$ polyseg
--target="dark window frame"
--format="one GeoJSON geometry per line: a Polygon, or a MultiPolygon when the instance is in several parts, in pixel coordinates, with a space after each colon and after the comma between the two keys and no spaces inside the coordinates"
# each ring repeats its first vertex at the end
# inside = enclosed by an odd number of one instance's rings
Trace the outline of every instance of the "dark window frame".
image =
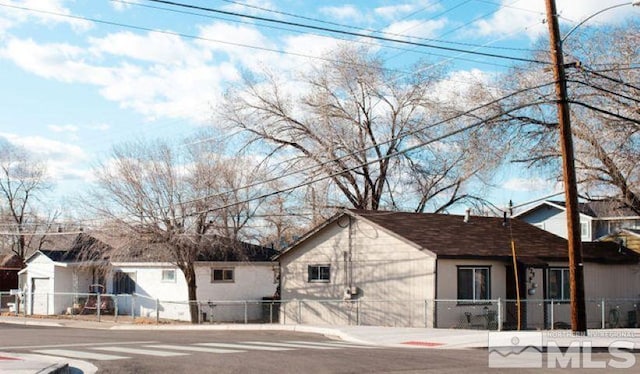
{"type": "Polygon", "coordinates": [[[491,297],[491,265],[457,265],[456,279],[457,283],[457,301],[459,305],[476,304],[485,304],[490,303],[491,297]],[[486,281],[485,290],[486,296],[481,298],[482,295],[476,295],[477,286],[476,285],[476,271],[486,271],[486,281]],[[461,271],[471,271],[472,273],[470,278],[471,284],[462,285],[461,271]],[[465,287],[470,287],[466,290],[462,290],[463,285],[465,287]],[[471,298],[468,297],[464,294],[471,294],[471,298]]]}
{"type": "Polygon", "coordinates": [[[216,268],[211,268],[210,283],[235,283],[235,269],[232,267],[218,267],[216,268]]]}
{"type": "Polygon", "coordinates": [[[307,272],[307,283],[330,283],[331,279],[331,264],[314,264],[312,265],[308,265],[307,272]]]}
{"type": "Polygon", "coordinates": [[[566,303],[570,302],[570,280],[569,267],[555,266],[547,268],[546,287],[547,292],[546,299],[553,299],[554,302],[562,303],[566,303]],[[560,272],[560,289],[553,291],[554,295],[552,295],[552,272],[560,272]],[[557,297],[559,292],[559,297],[557,297]]]}

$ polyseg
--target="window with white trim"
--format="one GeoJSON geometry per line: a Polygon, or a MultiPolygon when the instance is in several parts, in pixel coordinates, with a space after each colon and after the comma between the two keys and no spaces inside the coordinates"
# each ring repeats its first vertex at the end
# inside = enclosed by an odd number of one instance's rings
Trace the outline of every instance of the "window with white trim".
{"type": "Polygon", "coordinates": [[[547,276],[547,298],[562,301],[568,301],[570,298],[570,284],[569,277],[570,277],[568,268],[549,268],[547,276]]]}
{"type": "Polygon", "coordinates": [[[171,283],[175,283],[176,279],[176,273],[175,269],[163,269],[162,272],[161,280],[162,282],[171,283]]]}
{"type": "Polygon", "coordinates": [[[458,266],[457,271],[457,296],[458,300],[473,301],[482,301],[490,299],[490,267],[486,266],[458,266]]]}
{"type": "Polygon", "coordinates": [[[211,268],[211,283],[229,283],[234,282],[234,268],[211,268]]]}
{"type": "Polygon", "coordinates": [[[584,240],[589,240],[590,238],[589,227],[587,222],[580,222],[581,238],[584,240]]]}
{"type": "Polygon", "coordinates": [[[330,264],[320,264],[318,265],[308,265],[308,282],[324,282],[326,283],[330,282],[330,264]]]}

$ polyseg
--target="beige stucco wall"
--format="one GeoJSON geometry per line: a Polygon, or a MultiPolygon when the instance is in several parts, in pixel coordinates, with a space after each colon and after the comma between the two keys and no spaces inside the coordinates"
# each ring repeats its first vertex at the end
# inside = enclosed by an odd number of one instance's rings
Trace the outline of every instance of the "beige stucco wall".
{"type": "Polygon", "coordinates": [[[423,251],[362,220],[352,220],[351,271],[344,254],[349,252],[349,218],[342,217],[302,243],[290,253],[281,258],[281,279],[283,304],[281,323],[329,324],[340,325],[352,324],[394,326],[423,326],[431,324],[432,313],[424,300],[434,300],[435,256],[429,252],[423,251]],[[308,265],[331,264],[330,283],[308,282],[308,265]],[[359,294],[345,301],[345,289],[349,288],[348,273],[353,273],[352,285],[357,288],[359,294]]]}
{"type": "MultiPolygon", "coordinates": [[[[612,323],[616,317],[613,313],[617,313],[617,327],[626,327],[628,320],[628,312],[634,310],[637,303],[640,290],[640,265],[610,265],[586,262],[584,268],[587,328],[600,328],[604,317],[605,327],[616,327],[612,323]],[[602,302],[604,298],[604,314],[603,316],[602,302]],[[615,308],[618,312],[610,312],[615,308]]],[[[528,295],[524,301],[527,309],[527,328],[539,329],[544,328],[544,313],[546,308],[549,321],[570,324],[570,304],[566,302],[554,302],[552,313],[550,302],[543,302],[544,294],[543,269],[535,269],[533,281],[537,283],[538,287],[536,294],[532,296],[528,295]]],[[[568,267],[567,262],[551,262],[549,267],[568,267]]]]}
{"type": "Polygon", "coordinates": [[[490,266],[490,298],[493,300],[500,298],[504,299],[506,294],[506,265],[504,262],[488,260],[446,259],[440,259],[438,262],[437,297],[438,299],[436,311],[437,319],[437,327],[446,328],[456,328],[473,327],[484,328],[487,324],[487,320],[485,316],[489,310],[497,313],[497,303],[493,302],[472,304],[468,303],[459,303],[456,301],[458,288],[457,271],[458,266],[490,266]],[[465,313],[470,313],[469,320],[465,313]]]}

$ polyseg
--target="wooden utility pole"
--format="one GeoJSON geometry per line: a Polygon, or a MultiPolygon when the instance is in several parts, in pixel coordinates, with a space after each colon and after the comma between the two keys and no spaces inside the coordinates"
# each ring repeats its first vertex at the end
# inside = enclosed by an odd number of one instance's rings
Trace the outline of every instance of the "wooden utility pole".
{"type": "Polygon", "coordinates": [[[562,40],[560,39],[555,0],[546,0],[547,21],[549,29],[552,66],[554,74],[561,147],[568,234],[568,249],[570,281],[571,328],[575,334],[586,335],[586,314],[584,284],[584,269],[582,255],[580,222],[579,220],[578,199],[573,146],[564,63],[563,59],[562,40]]]}

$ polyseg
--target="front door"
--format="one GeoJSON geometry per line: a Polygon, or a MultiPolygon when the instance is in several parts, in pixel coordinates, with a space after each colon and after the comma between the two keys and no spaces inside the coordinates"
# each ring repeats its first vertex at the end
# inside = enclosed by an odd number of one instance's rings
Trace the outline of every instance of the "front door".
{"type": "Polygon", "coordinates": [[[50,278],[32,278],[31,293],[31,314],[40,315],[44,315],[48,314],[48,295],[50,288],[50,278]]]}

